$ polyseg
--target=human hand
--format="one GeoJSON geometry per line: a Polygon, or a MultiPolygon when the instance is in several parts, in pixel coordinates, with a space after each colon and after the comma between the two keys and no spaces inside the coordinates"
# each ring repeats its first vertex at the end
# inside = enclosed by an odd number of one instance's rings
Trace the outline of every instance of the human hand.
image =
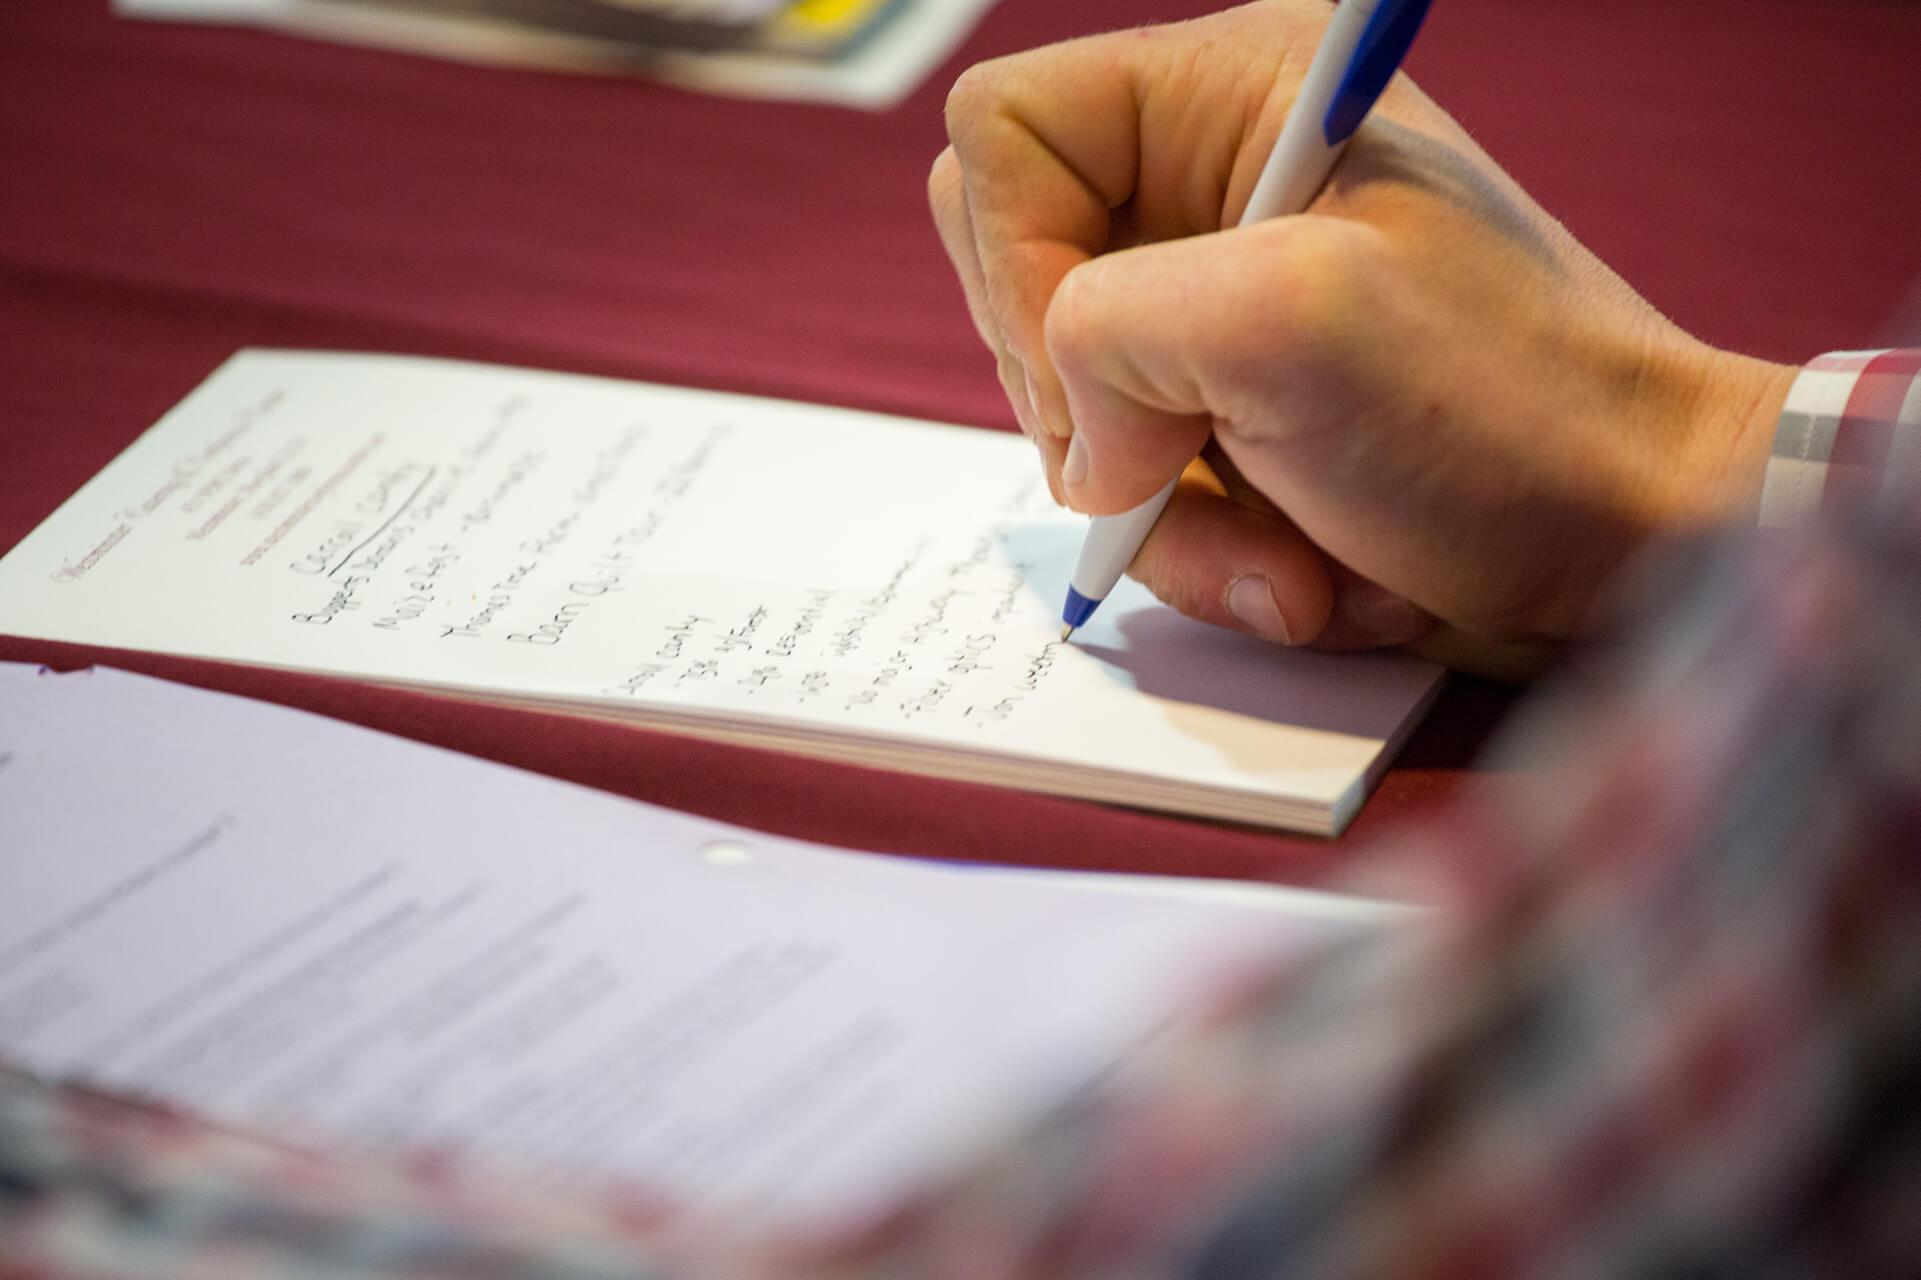
{"type": "Polygon", "coordinates": [[[1270,0],[1182,24],[1091,37],[979,65],[961,77],[947,103],[950,140],[929,180],[936,222],[1024,431],[1037,442],[1055,498],[1097,515],[1139,504],[1206,447],[1130,570],[1163,599],[1190,615],[1287,643],[1334,649],[1400,645],[1464,668],[1518,675],[1579,630],[1622,563],[1657,535],[1734,518],[1751,509],[1792,370],[1709,348],[1670,324],[1549,217],[1404,75],[1396,78],[1307,214],[1235,227],[1332,8],[1318,0],[1270,0]]]}

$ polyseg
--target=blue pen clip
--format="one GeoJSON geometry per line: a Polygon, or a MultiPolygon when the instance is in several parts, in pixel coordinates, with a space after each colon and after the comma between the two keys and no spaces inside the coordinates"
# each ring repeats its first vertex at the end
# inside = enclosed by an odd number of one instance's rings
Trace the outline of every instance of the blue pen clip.
{"type": "Polygon", "coordinates": [[[1409,49],[1429,8],[1430,0],[1381,0],[1359,39],[1353,55],[1334,94],[1322,125],[1327,145],[1336,146],[1356,131],[1390,80],[1409,49]]]}

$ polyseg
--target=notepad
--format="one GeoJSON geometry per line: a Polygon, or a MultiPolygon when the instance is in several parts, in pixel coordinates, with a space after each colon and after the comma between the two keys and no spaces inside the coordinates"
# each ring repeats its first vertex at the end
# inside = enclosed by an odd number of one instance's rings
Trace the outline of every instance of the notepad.
{"type": "Polygon", "coordinates": [[[917,773],[1319,833],[1342,829],[1438,687],[1439,668],[1401,655],[1336,656],[1288,651],[1187,619],[1125,582],[1071,645],[1059,641],[1058,609],[1086,522],[1050,503],[1029,445],[1008,435],[819,406],[572,375],[392,356],[250,350],[234,357],[0,561],[0,633],[311,671],[624,720],[636,725],[917,773]]]}
{"type": "Polygon", "coordinates": [[[1357,930],[1409,927],[1409,910],[1342,896],[1249,887],[1227,902],[1124,878],[942,865],[827,850],[667,811],[305,713],[103,669],[60,675],[0,663],[0,1061],[157,1098],[304,1144],[432,1149],[530,1178],[600,1175],[638,1186],[685,1213],[824,1224],[866,1215],[1028,1126],[1125,1060],[1210,989],[1219,969],[1269,965],[1357,930]]]}

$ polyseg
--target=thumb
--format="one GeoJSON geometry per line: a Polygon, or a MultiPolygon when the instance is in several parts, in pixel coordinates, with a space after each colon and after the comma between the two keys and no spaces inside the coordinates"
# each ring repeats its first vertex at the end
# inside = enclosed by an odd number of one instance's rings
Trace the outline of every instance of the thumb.
{"type": "Polygon", "coordinates": [[[1246,392],[1288,383],[1285,371],[1302,360],[1315,337],[1316,299],[1327,296],[1332,258],[1321,243],[1342,232],[1336,220],[1308,215],[1117,251],[1084,262],[1065,274],[1048,304],[1044,332],[1049,355],[1062,384],[1074,428],[1059,477],[1070,506],[1092,514],[1118,513],[1146,500],[1195,457],[1219,422],[1233,422],[1236,410],[1280,408],[1246,392]]]}

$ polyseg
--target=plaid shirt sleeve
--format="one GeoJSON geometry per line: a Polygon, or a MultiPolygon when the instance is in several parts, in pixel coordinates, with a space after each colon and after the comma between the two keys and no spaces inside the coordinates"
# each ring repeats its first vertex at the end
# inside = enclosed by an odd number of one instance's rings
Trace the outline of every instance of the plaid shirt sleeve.
{"type": "Polygon", "coordinates": [[[1811,361],[1796,379],[1778,423],[1762,491],[1760,523],[1780,528],[1804,523],[1825,507],[1873,498],[1897,477],[1911,476],[1921,463],[1921,349],[1830,353],[1811,361]]]}
{"type": "Polygon", "coordinates": [[[1139,1059],[943,1186],[926,1188],[858,1239],[752,1240],[736,1226],[679,1223],[620,1187],[502,1182],[423,1156],[362,1157],[294,1150],[129,1100],[95,1096],[0,1072],[0,1276],[23,1277],[874,1277],[1248,1277],[1282,1275],[1910,1275],[1921,1245],[1921,666],[1921,496],[1879,474],[1911,445],[1892,428],[1854,439],[1859,422],[1912,422],[1913,358],[1876,355],[1798,390],[1784,417],[1767,509],[1820,515],[1778,539],[1676,549],[1652,583],[1658,605],[1546,692],[1505,747],[1509,769],[1372,860],[1410,868],[1445,906],[1421,927],[1228,977],[1139,1059]],[[1908,368],[1901,396],[1867,378],[1908,368]]]}

